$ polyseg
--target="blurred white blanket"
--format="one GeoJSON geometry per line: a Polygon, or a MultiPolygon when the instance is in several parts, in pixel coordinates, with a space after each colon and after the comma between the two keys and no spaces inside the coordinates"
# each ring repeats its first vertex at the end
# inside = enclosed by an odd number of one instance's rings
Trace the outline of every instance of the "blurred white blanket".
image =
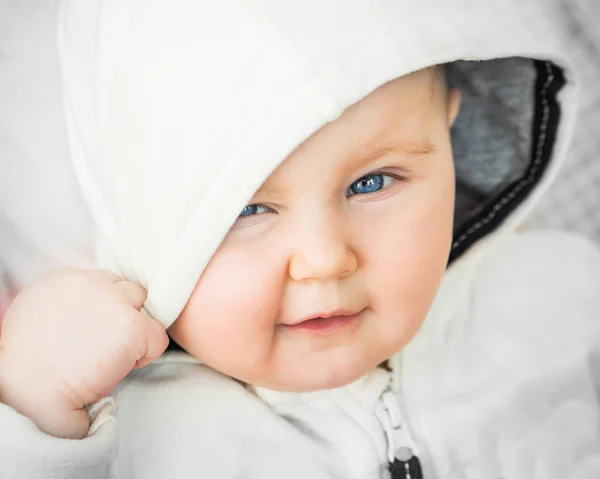
{"type": "Polygon", "coordinates": [[[90,263],[93,247],[88,214],[73,173],[68,148],[62,103],[56,41],[57,0],[26,0],[16,2],[0,1],[0,284],[9,282],[15,290],[49,268],[62,265],[75,265],[84,266],[90,263]]]}

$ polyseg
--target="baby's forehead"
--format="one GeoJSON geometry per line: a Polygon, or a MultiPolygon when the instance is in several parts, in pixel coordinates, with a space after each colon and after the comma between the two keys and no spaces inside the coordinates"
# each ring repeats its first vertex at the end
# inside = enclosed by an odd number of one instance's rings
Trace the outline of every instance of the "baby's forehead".
{"type": "MultiPolygon", "coordinates": [[[[407,142],[413,142],[418,141],[418,133],[427,129],[432,118],[437,118],[445,114],[447,99],[439,85],[439,75],[435,74],[434,69],[428,68],[389,81],[346,109],[340,117],[322,128],[329,135],[333,129],[349,136],[349,140],[354,139],[364,139],[368,146],[372,145],[378,147],[378,139],[382,136],[399,134],[407,142]]],[[[317,132],[312,138],[321,133],[317,132]]]]}
{"type": "Polygon", "coordinates": [[[436,148],[431,129],[440,122],[432,121],[445,114],[446,108],[443,95],[437,93],[439,79],[435,69],[428,68],[393,80],[383,85],[344,111],[342,115],[335,120],[324,125],[299,145],[279,166],[271,175],[265,184],[277,180],[282,171],[292,169],[298,174],[317,165],[336,163],[342,166],[351,166],[358,167],[372,159],[395,151],[406,155],[415,156],[432,153],[436,148]]]}

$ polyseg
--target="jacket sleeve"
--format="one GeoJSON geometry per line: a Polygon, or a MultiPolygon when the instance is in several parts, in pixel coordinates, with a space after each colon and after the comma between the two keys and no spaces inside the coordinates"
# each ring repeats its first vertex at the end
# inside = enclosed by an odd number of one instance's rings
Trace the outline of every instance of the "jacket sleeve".
{"type": "Polygon", "coordinates": [[[116,421],[114,403],[112,399],[106,398],[88,409],[91,424],[87,437],[80,440],[71,440],[52,437],[40,431],[33,422],[6,405],[0,403],[0,479],[112,479],[115,475],[113,459],[116,453],[117,440],[116,421]]]}

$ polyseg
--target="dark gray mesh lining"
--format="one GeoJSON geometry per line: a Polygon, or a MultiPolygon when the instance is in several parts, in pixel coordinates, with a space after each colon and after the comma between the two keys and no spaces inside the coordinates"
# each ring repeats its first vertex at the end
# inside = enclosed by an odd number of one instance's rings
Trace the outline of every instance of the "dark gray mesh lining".
{"type": "Polygon", "coordinates": [[[462,94],[461,110],[451,131],[457,182],[455,217],[455,230],[497,191],[523,174],[531,160],[531,139],[535,97],[536,68],[533,60],[521,58],[509,58],[486,61],[458,61],[446,66],[449,85],[458,87],[462,94]]]}

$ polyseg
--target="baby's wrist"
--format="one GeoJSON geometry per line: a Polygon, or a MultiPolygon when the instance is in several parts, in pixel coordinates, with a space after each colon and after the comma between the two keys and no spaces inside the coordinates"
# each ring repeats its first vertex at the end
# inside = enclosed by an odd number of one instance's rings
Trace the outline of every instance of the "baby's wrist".
{"type": "Polygon", "coordinates": [[[78,410],[67,410],[63,411],[55,410],[39,414],[35,417],[28,416],[42,432],[55,437],[65,439],[82,439],[86,437],[88,432],[90,423],[86,409],[80,409],[78,410]]]}
{"type": "Polygon", "coordinates": [[[49,435],[62,438],[79,439],[86,436],[89,426],[89,420],[85,409],[74,410],[69,404],[63,403],[44,394],[39,390],[34,390],[30,387],[41,382],[27,376],[26,371],[19,371],[12,367],[0,347],[0,403],[4,404],[33,421],[40,430],[49,435]]]}
{"type": "MultiPolygon", "coordinates": [[[[36,397],[35,391],[27,391],[32,385],[27,378],[27,368],[19,368],[15,366],[22,362],[12,360],[7,353],[5,348],[0,347],[0,402],[16,410],[20,413],[28,416],[27,409],[34,409],[35,403],[36,402],[32,399],[36,397]]],[[[41,394],[36,395],[41,397],[41,394]]]]}
{"type": "Polygon", "coordinates": [[[11,400],[13,394],[10,389],[11,383],[10,379],[8,378],[9,374],[9,370],[7,362],[5,359],[4,350],[0,345],[0,403],[7,405],[7,406],[14,407],[11,400]]]}

